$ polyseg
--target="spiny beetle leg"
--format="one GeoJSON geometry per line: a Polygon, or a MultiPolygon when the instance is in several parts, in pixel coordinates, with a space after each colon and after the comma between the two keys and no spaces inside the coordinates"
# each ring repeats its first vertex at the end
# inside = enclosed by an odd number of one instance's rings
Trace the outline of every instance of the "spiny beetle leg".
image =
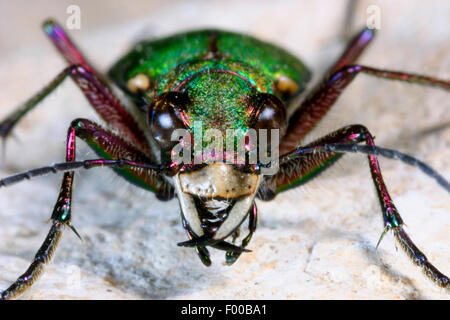
{"type": "Polygon", "coordinates": [[[426,257],[417,247],[412,241],[402,227],[400,226],[393,229],[395,239],[415,264],[422,268],[423,272],[436,283],[441,287],[450,290],[450,279],[430,263],[426,257]]]}
{"type": "MultiPolygon", "coordinates": [[[[309,149],[310,151],[297,156],[295,150],[286,155],[282,156],[280,160],[280,169],[277,175],[273,176],[271,183],[276,185],[278,193],[296,186],[311,178],[309,175],[315,175],[324,169],[329,167],[331,163],[326,163],[337,153],[331,152],[318,152],[313,146],[322,146],[326,144],[364,142],[369,146],[375,147],[372,135],[363,125],[351,125],[343,128],[299,149],[309,149]]],[[[376,189],[378,198],[381,206],[385,230],[393,230],[394,234],[396,240],[411,259],[413,263],[422,268],[425,274],[440,286],[449,289],[450,287],[450,280],[430,263],[425,256],[415,245],[403,229],[403,221],[397,209],[394,204],[383,179],[378,161],[377,156],[369,153],[368,158],[372,179],[376,189]]]]}
{"type": "MultiPolygon", "coordinates": [[[[44,268],[44,264],[48,263],[52,258],[62,234],[62,231],[65,226],[69,227],[78,235],[71,223],[72,218],[71,215],[72,193],[74,175],[74,171],[64,172],[60,192],[51,217],[52,225],[50,231],[27,271],[22,275],[7,289],[1,295],[1,299],[7,299],[12,298],[22,293],[34,283],[41,274],[44,268]]],[[[124,158],[125,154],[129,159],[138,162],[150,161],[146,156],[123,140],[92,122],[88,120],[78,119],[73,121],[68,131],[66,150],[66,162],[74,162],[76,153],[76,145],[75,141],[77,136],[87,142],[96,152],[105,156],[105,158],[124,158]]],[[[165,181],[163,177],[150,170],[144,170],[137,168],[119,168],[115,170],[131,182],[137,185],[161,194],[166,198],[173,197],[173,188],[165,181]]]]}
{"type": "MultiPolygon", "coordinates": [[[[343,154],[339,153],[312,152],[303,154],[299,156],[295,155],[295,150],[280,157],[280,163],[279,172],[272,176],[267,176],[266,180],[261,185],[258,196],[262,200],[271,200],[278,194],[285,191],[299,186],[313,179],[325,170],[333,165],[343,154]],[[293,156],[291,160],[291,153],[293,156]]],[[[353,143],[363,141],[362,135],[356,132],[364,132],[368,129],[360,125],[349,125],[314,141],[301,148],[306,148],[329,143],[353,143]]]]}
{"type": "MultiPolygon", "coordinates": [[[[280,154],[286,153],[298,146],[302,138],[308,133],[315,123],[320,120],[334,103],[332,100],[327,107],[325,105],[326,111],[322,111],[320,107],[321,104],[325,104],[325,102],[320,103],[320,99],[328,101],[327,92],[322,93],[323,84],[319,84],[308,96],[306,100],[311,100],[314,96],[319,106],[314,108],[308,108],[317,113],[313,114],[310,114],[306,111],[300,111],[306,108],[305,105],[306,101],[302,102],[297,111],[292,116],[289,121],[289,126],[280,146],[280,154]],[[308,122],[313,122],[309,125],[304,125],[300,122],[309,114],[308,122]]],[[[343,53],[329,70],[324,80],[328,79],[330,75],[334,74],[345,65],[354,64],[359,57],[374,38],[375,32],[373,29],[364,28],[350,41],[343,53]]]]}
{"type": "Polygon", "coordinates": [[[0,123],[0,136],[6,138],[17,123],[31,110],[36,106],[55,89],[60,85],[67,76],[71,77],[82,91],[92,106],[103,119],[107,122],[109,126],[120,132],[124,139],[136,146],[149,157],[153,156],[146,138],[136,121],[120,102],[104,84],[92,73],[82,66],[78,65],[73,65],[65,69],[54,78],[50,83],[20,106],[0,123]]]}
{"type": "Polygon", "coordinates": [[[37,280],[44,270],[44,265],[50,261],[62,235],[63,225],[57,221],[53,221],[52,226],[45,240],[36,254],[31,265],[29,267],[24,274],[23,274],[9,287],[0,294],[0,300],[8,300],[18,296],[24,292],[37,280]]]}
{"type": "Polygon", "coordinates": [[[320,87],[309,95],[290,119],[287,131],[280,145],[280,155],[288,152],[298,146],[303,137],[306,135],[329,110],[334,104],[344,90],[358,74],[362,73],[386,79],[403,81],[422,85],[438,87],[445,90],[450,90],[450,81],[420,75],[379,69],[358,65],[353,66],[345,66],[328,78],[320,87]]]}
{"type": "MultiPolygon", "coordinates": [[[[62,230],[64,226],[71,226],[71,213],[72,191],[74,172],[64,172],[61,189],[51,217],[52,226],[43,244],[35,256],[33,261],[27,271],[16,280],[9,288],[2,292],[1,299],[10,299],[22,293],[36,281],[42,273],[44,269],[44,264],[48,263],[52,258],[62,235],[62,230]]],[[[69,129],[66,151],[66,161],[71,162],[75,160],[75,137],[73,129],[69,129]]]]}
{"type": "Polygon", "coordinates": [[[357,75],[361,73],[385,79],[402,81],[421,85],[437,87],[446,90],[450,90],[450,81],[421,75],[402,72],[379,69],[361,65],[347,65],[352,64],[372,38],[373,34],[365,28],[353,41],[335,65],[331,69],[333,73],[329,76],[325,77],[324,81],[309,94],[294,113],[289,120],[288,128],[280,144],[280,154],[284,154],[296,148],[307,133],[318,123],[334,104],[345,89],[357,75]]]}
{"type": "MultiPolygon", "coordinates": [[[[68,139],[75,139],[75,135],[83,140],[101,157],[108,159],[127,159],[141,163],[147,163],[151,164],[152,160],[142,153],[138,147],[131,144],[115,134],[103,128],[99,125],[87,119],[77,119],[73,121],[69,130],[68,139]]],[[[174,189],[165,179],[162,175],[150,170],[138,168],[114,168],[115,172],[119,174],[129,182],[137,186],[155,193],[159,200],[170,200],[174,195],[174,189]]]]}
{"type": "Polygon", "coordinates": [[[60,85],[67,75],[71,74],[70,68],[66,68],[61,72],[46,86],[34,95],[24,103],[18,107],[3,120],[0,123],[0,137],[4,138],[8,137],[12,130],[21,119],[40,102],[56,88],[60,85]]]}

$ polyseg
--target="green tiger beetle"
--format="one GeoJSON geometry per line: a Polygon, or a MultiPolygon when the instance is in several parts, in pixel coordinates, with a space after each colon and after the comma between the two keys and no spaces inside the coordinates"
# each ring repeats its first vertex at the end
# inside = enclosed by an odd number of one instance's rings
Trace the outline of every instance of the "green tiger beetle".
{"type": "Polygon", "coordinates": [[[225,251],[226,264],[231,265],[245,252],[257,225],[257,212],[255,197],[266,201],[274,199],[277,194],[304,184],[331,166],[346,152],[366,154],[380,204],[384,225],[382,236],[391,230],[396,240],[414,263],[442,288],[450,289],[450,279],[434,267],[412,241],[403,228],[403,221],[390,196],[380,171],[378,156],[398,159],[423,171],[450,193],[450,184],[439,174],[423,162],[398,151],[375,146],[372,134],[364,125],[349,125],[302,146],[302,139],[327,113],[348,85],[360,74],[450,90],[450,82],[422,75],[379,69],[357,64],[357,59],[374,37],[374,30],[366,28],[356,35],[319,85],[314,88],[298,103],[293,103],[305,90],[312,74],[301,61],[283,49],[250,36],[219,30],[202,30],[178,34],[157,40],[140,42],[110,69],[108,77],[129,96],[148,125],[148,129],[142,129],[135,118],[114,95],[106,79],[91,66],[58,24],[51,20],[44,22],[44,30],[69,65],[50,83],[0,123],[0,135],[5,140],[18,122],[68,77],[74,81],[94,109],[108,125],[107,129],[87,119],[75,119],[67,131],[66,162],[27,171],[0,180],[0,187],[49,173],[64,172],[61,189],[51,217],[51,228],[30,266],[12,285],[1,293],[1,300],[17,297],[34,283],[52,257],[65,227],[77,232],[71,223],[72,191],[75,170],[108,166],[130,183],[152,192],[163,202],[177,196],[181,209],[181,220],[189,240],[178,245],[194,248],[204,265],[209,266],[211,262],[208,247],[225,251]],[[236,161],[236,153],[230,153],[221,145],[208,154],[226,155],[228,161],[202,158],[211,150],[201,154],[200,161],[188,161],[192,143],[198,143],[196,135],[202,129],[223,133],[231,128],[244,134],[236,138],[244,147],[244,161],[236,161]],[[81,161],[75,159],[77,137],[89,145],[101,158],[81,161]],[[261,140],[251,142],[247,133],[252,130],[273,135],[265,140],[270,149],[262,148],[261,140]],[[236,244],[239,229],[246,219],[248,233],[236,244]],[[261,161],[263,153],[272,155],[272,151],[280,155],[269,163],[261,161]],[[255,160],[250,162],[250,152],[264,150],[255,160]],[[174,154],[183,155],[183,161],[174,161],[174,154]],[[184,130],[182,135],[174,138],[173,133],[178,130],[184,130]],[[268,175],[264,170],[277,168],[268,175]]]}

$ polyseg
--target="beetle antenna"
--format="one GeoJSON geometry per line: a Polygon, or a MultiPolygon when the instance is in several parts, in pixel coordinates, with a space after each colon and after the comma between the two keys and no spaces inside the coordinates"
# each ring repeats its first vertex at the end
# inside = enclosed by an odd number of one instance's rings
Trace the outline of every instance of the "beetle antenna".
{"type": "Polygon", "coordinates": [[[430,166],[414,157],[403,153],[397,150],[374,146],[355,144],[325,144],[325,145],[309,147],[299,148],[279,158],[281,163],[294,159],[300,155],[305,153],[320,152],[329,152],[352,153],[360,153],[368,155],[376,155],[399,160],[407,164],[418,168],[428,176],[434,179],[442,187],[448,192],[450,193],[450,184],[446,179],[430,166]]]}
{"type": "Polygon", "coordinates": [[[5,187],[25,180],[29,180],[34,177],[42,176],[53,173],[72,171],[80,169],[87,169],[104,166],[119,168],[137,168],[149,170],[152,170],[156,173],[162,173],[170,170],[170,167],[159,165],[155,165],[142,163],[138,163],[125,159],[94,159],[90,160],[55,163],[51,165],[30,170],[7,177],[0,180],[0,187],[5,187]]]}

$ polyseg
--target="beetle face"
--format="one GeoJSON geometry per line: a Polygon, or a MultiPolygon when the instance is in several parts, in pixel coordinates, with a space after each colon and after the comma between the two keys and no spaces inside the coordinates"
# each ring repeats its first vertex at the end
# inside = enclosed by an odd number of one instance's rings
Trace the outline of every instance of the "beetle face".
{"type": "MultiPolygon", "coordinates": [[[[284,134],[287,125],[286,114],[286,109],[282,101],[273,94],[258,92],[247,79],[223,70],[208,70],[208,72],[199,72],[177,86],[173,91],[165,92],[156,96],[148,108],[147,121],[152,135],[163,150],[168,151],[179,141],[172,136],[175,129],[186,129],[194,140],[190,142],[199,143],[203,149],[207,144],[203,139],[204,134],[208,135],[208,130],[218,132],[221,138],[227,138],[232,135],[240,141],[252,128],[258,136],[254,142],[254,147],[259,146],[260,130],[267,130],[264,141],[270,145],[271,141],[270,136],[271,130],[278,130],[279,139],[284,134]]],[[[225,147],[225,142],[220,145],[225,147]]]]}
{"type": "Polygon", "coordinates": [[[259,143],[260,129],[269,130],[264,143],[271,145],[270,129],[275,129],[284,132],[286,125],[286,115],[283,103],[274,95],[258,92],[249,81],[241,76],[222,70],[210,70],[195,74],[171,91],[162,93],[154,98],[148,109],[147,119],[151,133],[160,146],[165,157],[162,162],[176,168],[173,178],[173,183],[181,206],[183,223],[190,235],[195,238],[200,238],[208,243],[223,240],[237,230],[250,211],[262,177],[256,169],[260,164],[257,156],[250,162],[249,152],[257,153],[262,149],[259,143]],[[182,141],[174,140],[173,132],[177,129],[184,129],[182,141]],[[180,154],[180,149],[182,154],[188,156],[188,160],[175,161],[173,155],[180,154]],[[257,140],[249,141],[246,137],[252,129],[257,140]],[[231,149],[228,140],[230,133],[233,137],[231,149]],[[201,156],[199,162],[197,156],[199,150],[201,156]],[[240,155],[236,147],[243,151],[240,155]],[[212,131],[214,138],[210,140],[212,131]],[[222,141],[216,145],[217,139],[222,141]],[[185,145],[191,146],[189,151],[185,145]]]}
{"type": "Polygon", "coordinates": [[[260,176],[255,173],[245,173],[224,163],[212,163],[198,170],[187,172],[181,172],[174,176],[174,183],[180,203],[183,217],[189,229],[198,237],[202,236],[214,240],[221,240],[226,238],[237,229],[246,217],[252,205],[260,180],[260,176]]]}

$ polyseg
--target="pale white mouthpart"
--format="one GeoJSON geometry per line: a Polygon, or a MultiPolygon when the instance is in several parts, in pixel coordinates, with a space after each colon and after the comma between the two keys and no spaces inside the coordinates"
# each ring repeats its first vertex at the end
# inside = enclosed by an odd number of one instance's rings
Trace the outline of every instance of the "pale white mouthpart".
{"type": "Polygon", "coordinates": [[[256,189],[258,176],[255,174],[245,173],[235,169],[229,165],[222,163],[213,163],[197,171],[180,174],[179,178],[182,192],[203,197],[219,197],[227,199],[233,199],[242,196],[246,196],[254,193],[256,189]]]}
{"type": "MultiPolygon", "coordinates": [[[[224,164],[216,164],[209,165],[197,171],[190,173],[179,173],[173,177],[174,186],[177,193],[181,208],[183,217],[197,236],[201,236],[204,234],[198,212],[194,200],[194,196],[204,196],[205,192],[200,186],[208,186],[207,189],[218,190],[223,190],[225,187],[231,189],[233,185],[240,198],[236,200],[228,215],[213,237],[213,239],[219,240],[228,237],[244,220],[253,202],[258,187],[261,181],[261,177],[255,174],[246,174],[224,164]],[[182,185],[183,181],[196,182],[200,189],[197,195],[191,188],[184,189],[182,185]],[[227,184],[226,182],[240,182],[243,180],[248,183],[242,188],[243,184],[227,184]],[[249,194],[244,193],[244,189],[253,191],[249,194]],[[218,173],[222,170],[222,174],[218,173]],[[223,175],[224,171],[227,175],[223,175]],[[210,175],[207,173],[215,173],[210,175]],[[250,190],[247,186],[250,185],[250,190]],[[226,166],[230,168],[222,167],[226,166]],[[192,178],[195,172],[194,178],[192,178]]],[[[214,214],[229,207],[231,205],[229,201],[216,199],[210,199],[205,202],[207,209],[214,214]]],[[[209,194],[221,194],[212,192],[209,194]]]]}
{"type": "Polygon", "coordinates": [[[219,212],[226,210],[231,204],[229,201],[223,200],[212,199],[204,202],[205,206],[209,212],[213,213],[215,216],[219,212]]]}

